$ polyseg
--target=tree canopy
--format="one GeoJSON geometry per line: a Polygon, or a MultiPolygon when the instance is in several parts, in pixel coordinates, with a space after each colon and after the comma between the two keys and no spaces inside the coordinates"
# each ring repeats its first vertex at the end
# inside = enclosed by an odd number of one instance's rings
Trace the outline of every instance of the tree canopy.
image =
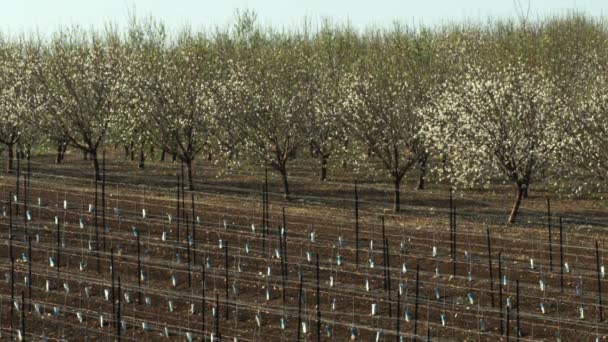
{"type": "Polygon", "coordinates": [[[246,163],[279,172],[286,197],[290,197],[289,167],[296,158],[316,158],[322,180],[328,179],[336,162],[383,175],[394,191],[394,209],[399,212],[402,180],[415,173],[421,190],[427,177],[450,180],[450,185],[474,186],[505,182],[513,184],[517,193],[510,219],[514,220],[520,203],[533,184],[580,194],[579,177],[585,177],[587,189],[605,189],[608,111],[606,69],[608,58],[608,28],[604,22],[576,14],[531,22],[497,21],[481,25],[467,24],[430,28],[399,25],[363,30],[325,20],[316,30],[307,25],[290,31],[278,31],[258,24],[255,13],[245,12],[238,16],[233,26],[207,31],[182,30],[171,34],[157,20],[133,20],[125,32],[110,27],[103,31],[88,31],[77,28],[63,29],[47,40],[35,37],[0,38],[0,144],[9,151],[9,172],[15,149],[28,150],[47,144],[57,144],[60,152],[66,143],[91,155],[99,178],[98,152],[111,144],[139,148],[142,159],[155,148],[187,164],[191,189],[195,187],[193,162],[220,162],[227,168],[246,163]]]}

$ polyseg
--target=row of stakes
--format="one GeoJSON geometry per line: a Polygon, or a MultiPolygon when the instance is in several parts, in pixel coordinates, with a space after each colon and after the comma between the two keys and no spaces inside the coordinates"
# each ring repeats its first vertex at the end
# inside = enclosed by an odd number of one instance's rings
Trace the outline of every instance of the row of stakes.
{"type": "MultiPolygon", "coordinates": [[[[582,278],[579,277],[576,288],[577,295],[581,295],[582,289],[582,278]]],[[[341,266],[344,261],[342,255],[337,255],[336,260],[337,265],[341,266]]],[[[602,279],[605,277],[605,270],[603,264],[598,271],[602,279]]],[[[316,233],[312,232],[310,236],[311,243],[316,243],[316,233]]],[[[447,317],[442,313],[441,320],[443,326],[447,325],[447,317]]],[[[343,246],[345,242],[341,235],[338,239],[338,246],[343,246]]],[[[374,268],[374,261],[372,257],[367,262],[370,268],[374,268]]],[[[539,282],[540,289],[544,292],[545,288],[542,278],[539,282]]],[[[473,294],[468,292],[467,297],[472,305],[473,301],[473,294]]],[[[26,217],[28,221],[32,219],[31,211],[26,211],[26,217]]],[[[121,215],[120,209],[114,207],[114,212],[117,217],[121,215]]],[[[312,256],[312,252],[306,252],[308,262],[311,262],[312,256]]],[[[433,246],[432,256],[437,258],[437,248],[433,246]]],[[[567,261],[564,265],[566,273],[571,272],[567,261]]],[[[584,320],[584,313],[582,305],[580,308],[580,318],[584,320]]],[[[405,317],[406,321],[409,321],[411,313],[406,310],[405,317]]],[[[530,258],[530,268],[535,269],[534,259],[530,258]]],[[[372,304],[372,315],[375,315],[377,304],[372,304]]],[[[166,231],[163,231],[161,238],[165,242],[167,238],[166,231]]],[[[172,275],[171,282],[175,287],[177,282],[174,275],[172,275]]],[[[81,217],[79,224],[80,228],[84,228],[85,224],[81,217]]],[[[50,257],[49,262],[50,266],[54,268],[54,259],[50,257]]],[[[402,267],[403,274],[407,272],[407,267],[405,262],[402,267]]],[[[276,257],[281,258],[280,251],[276,248],[275,253],[276,257]]],[[[142,209],[142,218],[146,219],[146,209],[142,209]]],[[[542,302],[540,306],[543,315],[545,312],[545,308],[542,302]]],[[[83,270],[87,265],[80,262],[80,269],[83,270]]],[[[69,293],[69,288],[66,282],[64,285],[65,291],[69,293]]],[[[68,203],[64,201],[63,206],[66,211],[68,208],[68,203]]],[[[236,282],[232,289],[236,295],[237,289],[236,282]]],[[[89,213],[93,212],[93,206],[89,203],[89,213]]],[[[249,245],[245,244],[245,251],[249,254],[249,245]]],[[[169,301],[170,312],[174,309],[171,301],[169,301]]],[[[367,279],[365,287],[369,292],[369,282],[367,279]]],[[[223,242],[219,239],[219,247],[223,249],[223,242]]],[[[472,276],[470,271],[467,278],[472,282],[472,276]]],[[[55,223],[59,225],[59,218],[55,216],[55,223]]],[[[267,275],[271,276],[271,269],[269,265],[267,275]]],[[[169,223],[172,223],[172,216],[168,214],[169,223]]],[[[370,250],[373,250],[373,239],[370,243],[370,250]]],[[[333,277],[330,277],[330,286],[333,286],[333,277]]],[[[503,283],[506,287],[507,279],[505,275],[503,283]]],[[[207,258],[207,267],[210,267],[210,260],[207,258]]],[[[510,297],[507,301],[507,307],[510,307],[510,297]]],[[[18,199],[15,194],[14,201],[18,204],[18,199]]],[[[38,205],[41,206],[41,199],[38,197],[38,205]]],[[[3,208],[3,215],[6,216],[6,208],[3,208]]],[[[129,303],[128,294],[126,294],[125,300],[129,303]]],[[[252,224],[252,229],[255,234],[255,225],[252,224]]],[[[39,236],[36,234],[36,241],[39,242],[39,236]]],[[[439,299],[437,288],[435,296],[439,299]]],[[[137,235],[137,230],[133,228],[134,234],[137,235]]],[[[402,284],[399,285],[400,293],[402,290],[402,284]]],[[[187,240],[192,243],[190,235],[187,240]]],[[[281,234],[284,235],[284,229],[281,229],[281,234]]],[[[224,228],[228,224],[224,220],[224,228]]],[[[435,274],[439,275],[438,267],[435,274]]],[[[89,243],[89,249],[92,249],[90,242],[89,243]]],[[[480,328],[484,325],[480,322],[480,328]]],[[[105,226],[106,232],[109,228],[105,226]]],[[[197,216],[197,223],[200,219],[197,216]]],[[[239,262],[239,272],[241,270],[239,262]]],[[[270,298],[269,293],[266,298],[270,298]]],[[[284,326],[283,321],[280,326],[284,326]]],[[[179,262],[179,254],[177,256],[179,262]]]]}
{"type": "MultiPolygon", "coordinates": [[[[343,255],[336,255],[336,265],[340,266],[344,263],[343,255]]],[[[315,232],[311,232],[309,240],[313,244],[317,242],[317,236],[315,232]]],[[[342,236],[338,236],[338,246],[341,247],[345,246],[346,242],[342,236]]],[[[432,246],[432,258],[438,258],[437,246],[432,246]]],[[[371,268],[375,268],[374,258],[370,258],[366,264],[371,268]]],[[[600,267],[600,274],[601,278],[605,278],[605,268],[602,264],[600,267]]],[[[567,261],[563,265],[566,273],[572,272],[567,261]]],[[[312,262],[312,253],[307,250],[306,257],[308,262],[312,262]]],[[[162,242],[168,239],[167,231],[163,231],[161,237],[162,242]]],[[[79,227],[84,230],[85,226],[84,220],[81,217],[79,220],[79,227]]],[[[530,257],[530,269],[535,269],[534,259],[530,257]]],[[[544,284],[543,280],[539,280],[540,291],[544,291],[544,284]]],[[[49,260],[50,267],[54,267],[54,260],[52,255],[49,260]]],[[[31,211],[26,212],[27,219],[31,221],[32,217],[31,211]]],[[[279,258],[281,257],[279,249],[275,249],[275,257],[279,258]]],[[[407,273],[407,266],[403,262],[402,269],[403,273],[407,273]]],[[[223,241],[219,238],[219,249],[224,248],[223,241]]],[[[246,254],[250,252],[250,247],[246,242],[245,247],[246,254]]],[[[142,218],[146,219],[146,209],[142,209],[142,218]]],[[[370,251],[374,249],[374,241],[370,240],[370,251]]],[[[59,225],[59,217],[55,215],[54,223],[59,225]]],[[[168,221],[172,224],[173,217],[168,213],[168,221]]],[[[91,214],[94,210],[92,204],[89,204],[89,211],[91,214]]],[[[63,201],[63,205],[64,209],[68,209],[67,201],[63,201]]],[[[120,209],[114,208],[116,215],[120,216],[120,209]]],[[[138,235],[137,229],[132,227],[134,236],[138,235]]],[[[468,272],[468,279],[472,282],[472,277],[471,272],[468,272]]],[[[251,224],[253,234],[256,230],[255,224],[251,224]]],[[[188,235],[188,242],[192,246],[192,238],[188,235]]],[[[7,216],[6,208],[3,208],[3,216],[7,216]]],[[[227,223],[224,219],[223,224],[225,229],[227,229],[227,223]]],[[[200,217],[196,216],[196,220],[200,225],[200,217]]],[[[39,235],[36,233],[36,242],[39,242],[39,235]]],[[[283,227],[280,234],[284,235],[285,231],[283,227]]],[[[439,275],[439,270],[437,267],[435,275],[439,275]]],[[[402,251],[405,247],[402,241],[401,246],[402,251]]],[[[465,257],[469,258],[467,250],[465,253],[465,257]]],[[[89,249],[93,248],[89,240],[89,249]]],[[[179,252],[176,257],[180,261],[179,252]]],[[[81,262],[81,270],[83,270],[84,266],[81,262]]],[[[39,206],[42,199],[38,198],[39,206]]],[[[109,227],[106,225],[106,231],[109,231],[109,227]]],[[[16,196],[13,200],[17,201],[16,196]]],[[[120,246],[118,246],[119,250],[120,253],[120,246]]]]}
{"type": "MultiPolygon", "coordinates": [[[[411,313],[408,308],[405,313],[405,320],[409,322],[411,318],[411,313]]],[[[104,289],[105,299],[110,301],[110,289],[104,289]]],[[[177,287],[177,279],[175,275],[171,275],[171,284],[177,287]]],[[[377,304],[372,304],[371,315],[377,314],[377,304]]],[[[316,233],[312,232],[310,236],[310,241],[316,244],[316,233]]],[[[55,261],[52,255],[49,259],[49,267],[55,267],[55,261]]],[[[126,304],[130,303],[130,295],[127,291],[124,295],[126,304]]],[[[343,260],[342,256],[338,256],[336,261],[338,266],[342,265],[343,260]]],[[[168,301],[169,312],[173,312],[174,306],[172,301],[168,301]]],[[[54,307],[53,312],[55,316],[59,316],[60,312],[59,307],[54,307]]],[[[305,334],[308,330],[306,322],[302,322],[302,330],[305,334]]],[[[64,282],[63,286],[66,293],[70,292],[69,284],[64,282]]],[[[442,324],[446,326],[447,318],[443,313],[441,316],[442,324]]],[[[85,287],[85,294],[90,298],[91,287],[85,287]]],[[[235,281],[233,288],[234,293],[238,295],[238,286],[235,281]]],[[[286,322],[282,317],[280,321],[280,325],[284,330],[286,322]]],[[[256,316],[256,321],[259,327],[261,321],[259,312],[256,316]]],[[[218,243],[220,249],[225,247],[224,242],[220,239],[218,243]]],[[[211,268],[210,258],[206,259],[206,268],[211,268]]],[[[146,305],[151,305],[151,299],[146,296],[145,301],[146,305]]],[[[329,323],[326,328],[327,334],[331,334],[331,326],[329,323]]],[[[40,314],[40,304],[35,304],[36,312],[40,314]]],[[[46,284],[46,291],[50,291],[50,283],[47,279],[46,284]]],[[[353,327],[352,332],[353,336],[357,336],[357,328],[353,327]]],[[[312,252],[307,252],[307,258],[310,263],[312,252]]],[[[281,257],[279,249],[274,253],[277,258],[281,257]]],[[[374,263],[371,258],[368,265],[373,269],[374,263]]],[[[267,276],[271,276],[271,268],[269,265],[267,271],[267,276]]],[[[400,293],[401,295],[405,285],[400,283],[400,293]]],[[[336,300],[332,300],[332,309],[336,308],[336,300]]],[[[26,254],[22,254],[22,261],[27,262],[26,254]]],[[[78,318],[82,323],[82,313],[77,313],[78,318]]],[[[82,271],[86,266],[81,261],[80,270],[82,271]]],[[[340,236],[338,244],[343,245],[344,241],[340,236]]],[[[268,288],[266,296],[270,301],[270,291],[268,288]]],[[[143,322],[142,326],[146,332],[147,323],[143,322]]],[[[7,282],[11,282],[10,274],[7,274],[7,282]]],[[[103,327],[103,314],[99,319],[103,327]]],[[[366,289],[369,290],[369,282],[366,280],[366,289]]],[[[145,219],[145,209],[142,209],[142,215],[145,219]]],[[[330,283],[333,287],[333,277],[330,277],[330,283]]],[[[55,217],[55,224],[59,223],[58,217],[55,217]]],[[[255,233],[255,225],[252,223],[252,229],[255,233]]],[[[249,252],[248,243],[244,249],[249,252]]],[[[379,338],[383,335],[380,331],[377,336],[379,338]]],[[[404,263],[403,269],[405,273],[407,269],[404,263]]],[[[193,303],[189,312],[193,313],[193,303]]],[[[64,201],[64,208],[67,208],[67,202],[64,201]]],[[[85,228],[81,219],[81,228],[85,228]]],[[[137,235],[137,231],[134,227],[134,234],[137,235]]],[[[165,237],[166,232],[163,232],[163,241],[165,237]]],[[[238,271],[242,270],[239,263],[238,271]]],[[[28,219],[31,219],[31,214],[28,214],[28,219]]],[[[370,246],[373,250],[373,240],[370,246]]],[[[26,277],[26,287],[29,282],[26,277]]],[[[284,234],[284,228],[280,231],[284,234]]],[[[168,220],[171,222],[171,215],[168,220]]],[[[143,281],[143,272],[141,275],[143,281]]],[[[122,322],[123,326],[127,324],[122,322]]],[[[226,226],[225,220],[223,225],[226,226]]]]}
{"type": "MultiPolygon", "coordinates": [[[[406,322],[410,322],[412,314],[408,307],[404,314],[404,318],[406,322]]],[[[447,316],[441,313],[440,318],[442,326],[447,326],[447,316]]],[[[371,316],[376,315],[378,306],[375,302],[371,306],[371,316]]],[[[470,304],[474,304],[474,293],[468,293],[467,298],[470,304]]],[[[57,317],[60,315],[60,307],[53,307],[53,315],[57,317]]],[[[124,296],[127,305],[131,302],[130,294],[125,291],[124,296]]],[[[104,295],[106,300],[110,300],[110,289],[104,289],[104,295]]],[[[171,275],[171,284],[177,287],[177,279],[175,275],[171,275]]],[[[405,288],[405,284],[399,283],[399,294],[402,295],[405,288]]],[[[69,294],[70,290],[68,282],[63,284],[64,291],[69,294]]],[[[35,310],[37,314],[41,314],[41,308],[40,304],[35,304],[35,310]]],[[[174,309],[174,305],[172,301],[168,301],[168,307],[171,313],[174,309]]],[[[308,329],[306,321],[302,323],[302,330],[305,334],[308,329]]],[[[435,288],[435,293],[436,299],[440,300],[440,292],[439,288],[435,288]]],[[[85,287],[85,294],[90,298],[91,287],[85,287]]],[[[485,330],[485,322],[480,318],[480,330],[485,330]]],[[[539,284],[541,291],[545,290],[544,282],[540,279],[539,284]]],[[[284,318],[281,318],[280,323],[281,328],[284,329],[286,322],[284,318]]],[[[238,295],[238,287],[235,281],[233,288],[235,295],[238,295]]],[[[508,286],[508,279],[506,275],[503,278],[503,286],[508,286]]],[[[146,296],[145,303],[147,306],[151,306],[151,299],[146,296]]],[[[260,316],[260,312],[256,316],[256,321],[259,327],[261,321],[260,316]]],[[[580,309],[580,318],[584,320],[584,312],[582,306],[580,309]]],[[[366,280],[365,287],[367,292],[370,290],[369,285],[369,280],[366,280]]],[[[511,299],[507,298],[506,302],[508,308],[511,308],[511,299]]],[[[544,303],[540,303],[541,313],[545,313],[544,303]]],[[[81,313],[75,313],[81,323],[83,319],[81,313]]],[[[46,284],[46,291],[50,291],[50,283],[47,279],[46,284]]],[[[141,324],[144,331],[148,331],[146,322],[141,324]]],[[[27,263],[27,256],[22,253],[22,261],[27,263]]],[[[219,242],[219,248],[225,248],[224,244],[221,239],[219,242]]],[[[55,267],[52,256],[49,261],[51,267],[55,267]]],[[[328,334],[331,334],[331,325],[328,325],[326,329],[328,334]]],[[[267,276],[271,276],[271,267],[267,268],[267,276]]],[[[577,284],[577,294],[580,294],[581,285],[577,284]]],[[[434,246],[432,254],[436,257],[437,250],[434,246]]],[[[207,259],[206,268],[211,268],[209,259],[207,259]]],[[[29,281],[26,276],[24,285],[29,286],[29,281]]],[[[190,309],[190,313],[194,313],[194,305],[192,304],[190,309]]],[[[270,300],[270,296],[269,289],[267,289],[267,299],[270,300]]],[[[7,282],[11,282],[10,275],[7,273],[7,282]]],[[[332,303],[332,309],[335,309],[335,298],[332,303]]],[[[404,273],[408,271],[404,263],[403,268],[404,273]]],[[[100,318],[101,325],[103,326],[103,314],[100,318]]],[[[533,259],[531,259],[531,268],[534,268],[533,259]]],[[[122,326],[126,327],[126,322],[122,322],[122,326]]],[[[380,338],[382,334],[378,333],[377,337],[380,338]]],[[[213,308],[213,314],[215,317],[215,308],[213,308]]],[[[16,301],[15,304],[18,310],[18,304],[16,301]]],[[[368,264],[373,268],[373,263],[368,264]]],[[[333,281],[330,277],[330,285],[333,281]]],[[[338,265],[340,265],[340,261],[337,261],[338,265]]]]}

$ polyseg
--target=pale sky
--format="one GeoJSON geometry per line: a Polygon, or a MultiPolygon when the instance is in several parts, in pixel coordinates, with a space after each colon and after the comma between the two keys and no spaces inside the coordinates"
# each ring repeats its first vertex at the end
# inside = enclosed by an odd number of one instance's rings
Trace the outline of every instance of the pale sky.
{"type": "MultiPolygon", "coordinates": [[[[449,22],[457,22],[465,20],[485,22],[489,18],[517,17],[519,12],[513,0],[328,0],[162,0],[0,0],[0,30],[6,33],[15,34],[39,31],[44,34],[54,31],[59,27],[75,24],[86,27],[101,27],[109,20],[120,25],[126,22],[130,12],[134,9],[138,17],[152,16],[163,21],[171,28],[178,28],[186,23],[195,28],[210,27],[227,24],[231,22],[237,9],[251,9],[256,11],[261,23],[273,25],[278,28],[285,27],[289,28],[301,24],[305,16],[311,18],[313,23],[321,18],[329,17],[339,22],[350,21],[357,29],[372,25],[388,25],[395,20],[417,26],[421,24],[431,26],[449,22]]],[[[529,18],[535,19],[551,15],[565,14],[573,10],[599,17],[608,14],[608,0],[519,0],[526,13],[530,2],[529,18]]]]}

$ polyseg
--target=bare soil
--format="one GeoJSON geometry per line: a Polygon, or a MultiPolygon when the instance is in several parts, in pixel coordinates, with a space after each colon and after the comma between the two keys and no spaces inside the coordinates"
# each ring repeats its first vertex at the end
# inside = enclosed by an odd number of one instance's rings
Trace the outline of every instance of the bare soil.
{"type": "MultiPolygon", "coordinates": [[[[270,223],[266,233],[262,226],[262,196],[263,170],[239,170],[219,175],[215,168],[198,165],[196,191],[186,191],[182,218],[178,220],[176,183],[179,164],[150,162],[144,170],[116,156],[108,157],[104,232],[101,187],[98,183],[97,230],[89,204],[95,204],[95,190],[90,163],[73,159],[62,165],[52,164],[52,156],[38,156],[32,160],[29,196],[24,196],[22,173],[17,204],[12,203],[12,230],[7,199],[17,191],[16,174],[0,176],[0,195],[8,215],[0,217],[0,231],[5,247],[0,249],[0,265],[4,273],[11,273],[10,248],[14,259],[14,282],[1,281],[0,324],[5,339],[22,326],[22,312],[11,305],[11,286],[19,310],[22,290],[25,298],[24,324],[27,339],[108,341],[117,339],[118,281],[120,277],[120,317],[127,327],[119,332],[121,340],[163,340],[166,327],[171,339],[184,340],[189,332],[195,341],[219,332],[223,340],[294,341],[299,331],[301,340],[317,340],[317,300],[319,304],[321,340],[349,341],[353,326],[360,341],[394,341],[398,333],[409,341],[416,333],[419,339],[473,341],[515,340],[518,318],[522,340],[555,340],[559,335],[563,341],[606,339],[608,326],[600,319],[600,307],[606,318],[606,280],[598,275],[594,242],[599,241],[599,267],[605,265],[607,202],[598,198],[552,198],[551,241],[549,235],[545,193],[539,190],[525,200],[518,224],[505,225],[513,193],[509,187],[456,192],[456,261],[451,258],[448,187],[430,182],[430,188],[422,191],[404,190],[402,213],[390,213],[391,190],[381,180],[359,181],[359,262],[356,266],[354,178],[344,170],[335,170],[329,182],[318,182],[313,167],[302,166],[293,173],[293,199],[283,200],[278,176],[270,175],[270,223]],[[286,275],[282,280],[279,238],[283,207],[286,215],[286,275]],[[111,258],[114,263],[115,305],[104,297],[104,289],[112,293],[111,258]],[[31,266],[32,292],[23,282],[31,266]],[[23,259],[30,237],[32,250],[29,260],[23,259]],[[300,273],[302,277],[302,305],[298,311],[300,273]],[[139,234],[141,269],[138,265],[136,230],[139,234]],[[389,259],[384,258],[383,235],[387,242],[389,259]],[[491,243],[491,269],[488,257],[488,231],[491,243]],[[140,295],[150,299],[151,305],[139,302],[140,295]],[[499,279],[499,252],[502,257],[500,273],[507,279],[499,279]],[[317,299],[316,254],[319,260],[317,299]],[[194,216],[200,219],[192,221],[192,195],[194,199],[194,216]],[[205,296],[202,289],[203,269],[206,283],[205,296]],[[562,217],[562,246],[558,217],[562,217]],[[376,314],[371,315],[372,304],[377,304],[376,314]],[[57,318],[53,313],[55,306],[61,311],[57,318]],[[59,248],[55,216],[59,224],[59,248]],[[280,319],[285,318],[285,329],[281,329],[280,319]],[[149,332],[142,330],[142,322],[148,325],[149,332]],[[519,303],[515,282],[519,281],[519,303]],[[24,215],[27,206],[31,220],[24,215]],[[49,266],[51,256],[57,265],[49,266]]],[[[412,182],[403,189],[414,189],[412,182]]]]}

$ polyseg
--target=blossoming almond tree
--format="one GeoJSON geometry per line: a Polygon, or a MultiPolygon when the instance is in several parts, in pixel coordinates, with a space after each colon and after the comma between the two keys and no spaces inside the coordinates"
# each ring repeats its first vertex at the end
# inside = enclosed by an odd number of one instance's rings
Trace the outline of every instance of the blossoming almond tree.
{"type": "Polygon", "coordinates": [[[324,181],[327,177],[327,168],[328,160],[331,156],[342,152],[347,144],[347,136],[341,121],[343,116],[342,95],[340,86],[341,78],[357,57],[360,49],[357,49],[357,37],[350,27],[336,28],[326,25],[317,35],[311,44],[313,51],[313,72],[312,81],[314,89],[312,107],[307,114],[307,119],[305,123],[306,134],[309,141],[311,154],[320,161],[321,168],[320,173],[320,180],[324,181]]]}
{"type": "Polygon", "coordinates": [[[0,42],[0,143],[6,146],[8,151],[7,166],[7,173],[13,172],[13,160],[15,156],[15,151],[29,154],[32,148],[44,140],[44,135],[39,134],[30,119],[44,108],[44,99],[40,94],[37,88],[38,84],[32,78],[32,64],[29,58],[31,51],[37,49],[38,43],[31,40],[21,39],[11,42],[0,42]]]}
{"type": "Polygon", "coordinates": [[[120,39],[114,31],[102,35],[93,32],[89,33],[76,29],[61,32],[54,37],[47,49],[40,49],[36,57],[34,75],[47,102],[44,111],[35,117],[41,128],[49,135],[58,134],[66,139],[69,144],[91,155],[94,166],[96,179],[100,180],[100,167],[98,159],[98,150],[102,147],[114,115],[116,98],[119,90],[117,65],[120,51],[120,39]]]}
{"type": "Polygon", "coordinates": [[[213,123],[216,112],[215,86],[217,57],[204,37],[191,35],[188,31],[182,31],[177,39],[177,43],[166,50],[162,49],[143,59],[143,63],[149,63],[145,69],[139,101],[143,107],[142,112],[145,116],[153,143],[168,153],[177,155],[187,168],[189,190],[194,189],[193,172],[193,163],[198,154],[207,146],[214,127],[213,123]]]}
{"type": "Polygon", "coordinates": [[[373,157],[379,159],[392,180],[394,188],[393,208],[395,212],[400,212],[400,202],[401,184],[406,172],[416,165],[427,152],[425,137],[419,133],[423,123],[420,110],[428,100],[431,84],[428,77],[428,66],[432,57],[429,44],[424,49],[414,37],[397,31],[383,37],[373,39],[368,45],[367,55],[358,63],[357,70],[345,76],[343,84],[344,90],[343,106],[346,114],[342,120],[349,134],[367,149],[373,157]]]}
{"type": "Polygon", "coordinates": [[[26,86],[26,82],[23,78],[24,69],[23,60],[19,55],[19,50],[17,46],[2,41],[0,44],[0,143],[6,146],[8,155],[6,168],[8,173],[13,172],[13,164],[15,151],[15,147],[19,142],[25,128],[23,120],[24,113],[27,103],[23,101],[24,89],[26,86]]]}
{"type": "MultiPolygon", "coordinates": [[[[593,188],[602,188],[608,180],[608,78],[605,67],[597,66],[592,69],[596,72],[584,79],[584,87],[574,102],[573,110],[568,113],[567,126],[569,130],[566,143],[567,150],[566,159],[572,162],[575,169],[568,168],[570,172],[576,173],[576,169],[584,171],[582,177],[588,179],[584,182],[593,183],[594,178],[600,182],[593,188]]],[[[579,185],[575,191],[585,186],[579,185]]]]}
{"type": "Polygon", "coordinates": [[[456,184],[471,185],[489,182],[497,177],[512,182],[516,187],[517,192],[508,222],[513,223],[517,216],[524,193],[531,183],[549,171],[563,145],[562,138],[563,129],[560,124],[567,108],[555,93],[555,89],[549,76],[544,74],[542,70],[535,70],[522,64],[516,64],[493,70],[487,68],[471,67],[461,81],[451,83],[443,94],[425,110],[425,134],[435,147],[449,155],[449,176],[456,184]]]}
{"type": "Polygon", "coordinates": [[[287,163],[295,158],[296,153],[306,142],[306,133],[304,127],[306,119],[305,113],[310,110],[311,94],[309,65],[299,43],[287,40],[282,40],[255,52],[255,57],[249,62],[234,66],[231,78],[231,84],[222,88],[227,92],[224,101],[230,103],[231,112],[234,117],[234,129],[237,129],[242,138],[246,157],[257,163],[270,166],[281,175],[285,199],[290,197],[287,163]]]}
{"type": "Polygon", "coordinates": [[[165,49],[166,36],[164,24],[150,19],[140,22],[134,18],[130,24],[126,37],[124,47],[124,56],[119,63],[121,90],[118,98],[116,111],[121,114],[115,116],[113,125],[114,129],[111,135],[113,142],[129,147],[129,152],[133,157],[135,147],[139,147],[139,168],[145,168],[145,147],[152,144],[150,119],[150,115],[164,115],[154,104],[150,90],[150,73],[154,74],[159,66],[153,62],[165,49]]]}

